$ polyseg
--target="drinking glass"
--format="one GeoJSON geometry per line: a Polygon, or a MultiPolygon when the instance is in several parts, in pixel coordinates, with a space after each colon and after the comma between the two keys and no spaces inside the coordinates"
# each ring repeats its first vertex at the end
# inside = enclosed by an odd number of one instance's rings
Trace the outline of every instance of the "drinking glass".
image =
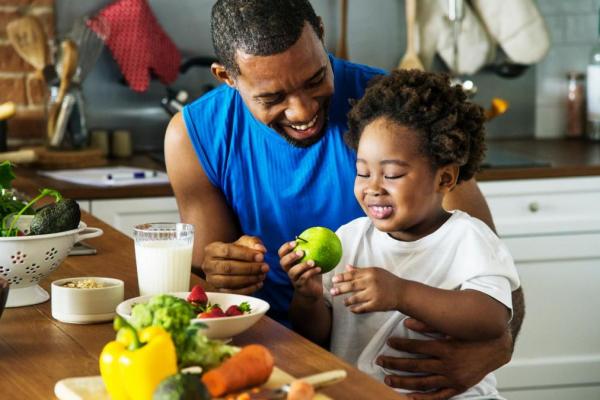
{"type": "Polygon", "coordinates": [[[190,224],[178,223],[148,223],[134,226],[135,252],[139,290],[141,295],[152,295],[173,292],[184,292],[189,291],[194,236],[194,226],[190,224]]]}

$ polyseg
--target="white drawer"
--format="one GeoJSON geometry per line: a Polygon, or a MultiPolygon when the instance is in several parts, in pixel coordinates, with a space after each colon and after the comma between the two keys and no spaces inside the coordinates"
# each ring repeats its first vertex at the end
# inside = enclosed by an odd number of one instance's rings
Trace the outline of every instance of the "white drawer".
{"type": "Polygon", "coordinates": [[[588,232],[600,231],[600,177],[591,178],[572,178],[487,182],[479,183],[490,207],[499,235],[505,237],[536,234],[588,232]]]}
{"type": "MultiPolygon", "coordinates": [[[[597,313],[600,308],[600,292],[597,287],[600,280],[600,257],[575,260],[561,260],[537,262],[522,262],[517,264],[525,299],[526,309],[524,321],[511,362],[496,372],[500,388],[507,389],[519,389],[560,385],[600,385],[600,320],[597,313]]],[[[507,395],[508,400],[513,398],[507,395]]]]}
{"type": "Polygon", "coordinates": [[[522,237],[513,236],[502,237],[502,241],[507,245],[513,258],[517,262],[526,262],[560,260],[568,259],[570,260],[595,258],[600,259],[600,231],[593,233],[574,233],[563,235],[546,235],[522,237]]]}

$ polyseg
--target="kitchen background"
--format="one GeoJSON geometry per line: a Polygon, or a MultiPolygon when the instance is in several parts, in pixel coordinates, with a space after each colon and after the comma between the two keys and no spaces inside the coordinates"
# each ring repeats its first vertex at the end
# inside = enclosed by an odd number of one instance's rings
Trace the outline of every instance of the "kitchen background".
{"type": "MultiPolygon", "coordinates": [[[[470,77],[480,89],[473,99],[484,107],[489,107],[492,97],[499,97],[509,101],[509,112],[488,123],[489,138],[533,137],[542,138],[564,137],[565,125],[567,79],[567,71],[585,71],[590,51],[598,37],[598,11],[600,0],[537,0],[537,5],[546,22],[551,42],[550,50],[542,61],[528,69],[518,78],[511,79],[501,78],[487,68],[470,77]]],[[[152,81],[148,90],[143,93],[134,92],[127,86],[117,65],[108,50],[104,49],[100,59],[83,84],[89,129],[126,129],[131,131],[135,150],[161,151],[165,128],[169,117],[159,102],[166,94],[166,86],[156,80],[152,81]]],[[[396,67],[406,48],[405,6],[403,0],[349,0],[348,13],[348,51],[350,60],[391,70],[396,67]]],[[[43,137],[43,130],[39,122],[43,109],[35,76],[22,61],[13,61],[6,55],[10,47],[2,32],[0,47],[5,53],[0,59],[0,102],[11,100],[18,103],[18,115],[9,122],[9,145],[36,141],[43,137]],[[20,85],[13,84],[17,77],[20,85]]],[[[181,51],[184,61],[197,56],[213,56],[210,34],[210,9],[215,0],[149,0],[148,2],[163,28],[181,51]]],[[[67,35],[78,16],[94,13],[112,1],[106,0],[0,0],[0,28],[26,7],[28,12],[41,17],[48,35],[58,41],[67,35]]],[[[340,28],[340,16],[338,0],[311,0],[325,24],[326,44],[330,51],[335,52],[340,28]]],[[[184,89],[189,92],[191,99],[201,95],[208,85],[216,84],[207,67],[193,66],[169,86],[176,90],[184,89]]],[[[434,63],[434,69],[445,70],[444,64],[438,58],[434,63]]]]}

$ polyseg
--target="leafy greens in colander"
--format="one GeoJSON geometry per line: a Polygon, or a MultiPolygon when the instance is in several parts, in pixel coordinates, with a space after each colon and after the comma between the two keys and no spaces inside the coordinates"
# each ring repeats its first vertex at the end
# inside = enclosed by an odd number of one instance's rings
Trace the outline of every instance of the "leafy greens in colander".
{"type": "Polygon", "coordinates": [[[32,200],[28,202],[20,201],[14,194],[12,190],[12,182],[15,178],[10,161],[3,161],[0,165],[0,237],[18,236],[18,230],[15,225],[20,216],[24,214],[34,214],[32,206],[41,199],[46,196],[52,196],[58,203],[62,198],[61,194],[56,190],[45,188],[40,190],[40,194],[32,200]],[[8,222],[11,216],[14,216],[9,224],[8,222]]]}

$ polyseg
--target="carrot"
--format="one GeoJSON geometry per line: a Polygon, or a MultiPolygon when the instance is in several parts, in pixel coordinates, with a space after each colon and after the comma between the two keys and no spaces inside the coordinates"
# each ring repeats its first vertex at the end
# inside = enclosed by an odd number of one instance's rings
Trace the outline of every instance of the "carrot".
{"type": "Polygon", "coordinates": [[[261,345],[252,344],[244,347],[236,354],[222,363],[220,366],[205,373],[202,378],[202,381],[212,396],[217,397],[249,387],[263,384],[268,380],[272,372],[274,365],[274,360],[272,355],[268,349],[261,345]]]}
{"type": "Polygon", "coordinates": [[[312,400],[315,395],[314,387],[309,383],[305,381],[301,380],[293,380],[290,386],[290,389],[288,393],[287,400],[312,400]]]}

